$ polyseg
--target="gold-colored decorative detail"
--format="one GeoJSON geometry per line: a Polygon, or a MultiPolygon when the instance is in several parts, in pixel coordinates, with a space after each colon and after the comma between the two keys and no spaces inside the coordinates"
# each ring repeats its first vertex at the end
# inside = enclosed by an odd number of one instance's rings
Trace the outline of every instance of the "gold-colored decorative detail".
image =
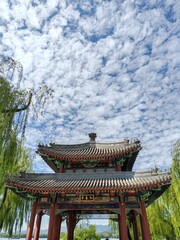
{"type": "Polygon", "coordinates": [[[92,194],[82,194],[84,195],[80,195],[79,198],[80,201],[88,201],[86,202],[90,201],[94,201],[94,195],[92,194]]]}

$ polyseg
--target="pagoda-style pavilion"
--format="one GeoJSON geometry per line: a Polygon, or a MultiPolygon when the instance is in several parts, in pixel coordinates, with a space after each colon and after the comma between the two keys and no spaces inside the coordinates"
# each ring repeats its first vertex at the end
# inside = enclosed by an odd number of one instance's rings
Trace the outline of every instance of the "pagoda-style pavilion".
{"type": "Polygon", "coordinates": [[[84,144],[68,145],[63,145],[52,143],[49,145],[39,145],[37,152],[54,171],[55,173],[50,174],[28,173],[23,173],[19,176],[13,178],[6,181],[7,187],[22,197],[33,199],[32,211],[28,226],[26,240],[31,240],[33,235],[35,240],[39,239],[41,221],[43,214],[49,214],[48,240],[58,240],[60,236],[60,232],[62,219],[66,216],[67,220],[67,224],[68,240],[73,240],[73,235],[77,217],[78,215],[105,214],[116,214],[119,225],[119,239],[124,240],[129,240],[128,234],[127,219],[131,221],[133,228],[134,239],[139,240],[139,235],[137,223],[137,217],[140,218],[140,223],[143,240],[151,240],[149,225],[145,209],[167,189],[171,182],[171,178],[169,174],[156,171],[144,172],[133,172],[132,169],[137,156],[141,149],[141,145],[139,140],[130,141],[126,140],[116,143],[96,143],[96,133],[89,133],[90,141],[84,144]]]}

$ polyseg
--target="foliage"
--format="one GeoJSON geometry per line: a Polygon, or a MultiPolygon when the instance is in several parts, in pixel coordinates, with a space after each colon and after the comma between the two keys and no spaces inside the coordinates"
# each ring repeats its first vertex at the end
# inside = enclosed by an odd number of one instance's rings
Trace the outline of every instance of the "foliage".
{"type": "MultiPolygon", "coordinates": [[[[20,79],[19,79],[16,87],[14,86],[1,74],[0,78],[0,97],[1,95],[0,102],[0,177],[1,175],[0,190],[2,187],[2,181],[6,176],[10,176],[17,172],[17,168],[19,168],[18,162],[22,155],[24,161],[24,151],[22,147],[22,138],[26,126],[28,111],[27,109],[23,111],[19,111],[26,102],[27,94],[24,90],[18,90],[19,84],[20,79]]],[[[12,80],[12,75],[10,67],[14,69],[16,68],[15,62],[10,61],[8,65],[9,72],[12,80]]],[[[19,76],[23,75],[20,72],[18,75],[19,76]]],[[[19,70],[19,64],[18,62],[17,67],[19,70]]],[[[1,73],[3,68],[1,64],[1,73]]]]}
{"type": "Polygon", "coordinates": [[[178,214],[180,207],[180,142],[177,142],[173,152],[173,162],[171,170],[172,182],[172,184],[167,191],[148,208],[148,216],[150,224],[152,239],[156,240],[167,239],[169,240],[180,239],[180,227],[179,214],[178,214]]]}
{"type": "Polygon", "coordinates": [[[9,140],[9,145],[5,146],[7,148],[2,150],[4,154],[3,155],[1,151],[0,164],[0,194],[3,194],[3,190],[5,195],[4,201],[0,210],[0,230],[4,230],[6,232],[11,236],[14,231],[20,230],[23,223],[23,219],[27,217],[28,212],[30,204],[26,200],[22,199],[18,196],[9,190],[4,189],[4,185],[3,181],[6,178],[11,176],[15,174],[17,175],[22,171],[31,171],[31,162],[30,155],[27,150],[24,149],[21,142],[16,138],[14,133],[13,138],[9,140]]]}
{"type": "Polygon", "coordinates": [[[8,189],[6,200],[0,212],[0,229],[2,229],[6,232],[8,232],[8,236],[12,236],[13,232],[19,232],[21,231],[21,227],[24,221],[24,217],[27,220],[28,215],[29,211],[30,204],[27,200],[20,198],[20,197],[9,190],[8,189]]]}
{"type": "MultiPolygon", "coordinates": [[[[24,111],[18,111],[24,104],[26,102],[27,94],[25,91],[18,90],[20,79],[18,79],[17,87],[13,86],[6,78],[5,80],[2,69],[3,69],[2,64],[1,65],[0,89],[0,97],[1,95],[0,102],[0,193],[2,193],[3,185],[3,180],[7,177],[11,176],[15,173],[22,171],[29,167],[29,163],[27,167],[27,165],[29,158],[25,152],[24,148],[22,146],[23,135],[25,130],[27,120],[28,110],[24,111]]],[[[11,80],[16,67],[15,61],[9,61],[8,64],[5,64],[6,68],[8,68],[8,76],[11,80]]],[[[18,71],[22,71],[23,70],[19,67],[19,63],[17,63],[17,68],[21,70],[18,71]]],[[[22,72],[19,72],[18,77],[22,76],[22,72]]]]}
{"type": "MultiPolygon", "coordinates": [[[[89,228],[88,229],[83,227],[80,225],[75,228],[74,239],[75,240],[91,240],[91,239],[95,240],[99,240],[101,239],[101,235],[96,233],[96,227],[93,225],[89,225],[89,228]]],[[[61,235],[61,239],[64,240],[68,239],[67,238],[67,233],[62,233],[61,235]]]]}
{"type": "Polygon", "coordinates": [[[45,85],[41,86],[37,91],[33,90],[24,90],[20,89],[20,85],[22,78],[22,65],[18,62],[10,58],[2,58],[1,56],[0,61],[0,131],[0,200],[0,230],[5,230],[11,235],[13,231],[21,228],[23,222],[23,218],[27,216],[29,205],[29,203],[21,199],[17,196],[4,188],[4,180],[23,171],[31,171],[31,165],[30,154],[23,146],[24,135],[29,113],[30,107],[32,105],[32,97],[35,99],[33,103],[39,107],[35,111],[39,112],[40,103],[45,104],[47,97],[52,95],[52,91],[45,85]]]}
{"type": "MultiPolygon", "coordinates": [[[[152,240],[171,240],[180,239],[180,223],[179,219],[180,199],[180,142],[177,142],[174,148],[173,153],[173,161],[171,171],[172,183],[170,187],[151,205],[147,209],[148,218],[150,227],[152,240]]],[[[118,236],[118,225],[117,221],[113,221],[116,217],[116,215],[111,215],[109,222],[113,236],[116,237],[118,236]]],[[[132,226],[129,225],[129,230],[132,237],[132,226]]],[[[141,234],[139,222],[138,220],[139,232],[141,234]]]]}
{"type": "MultiPolygon", "coordinates": [[[[109,224],[111,229],[112,237],[118,238],[119,236],[119,227],[118,218],[118,214],[112,214],[110,215],[109,224]]],[[[132,223],[131,225],[130,221],[127,222],[128,238],[129,240],[132,239],[133,234],[132,223]]]]}
{"type": "Polygon", "coordinates": [[[118,217],[118,215],[116,214],[111,214],[110,217],[109,221],[109,225],[111,229],[112,236],[114,237],[118,237],[119,235],[119,230],[118,221],[116,220],[118,217]]]}

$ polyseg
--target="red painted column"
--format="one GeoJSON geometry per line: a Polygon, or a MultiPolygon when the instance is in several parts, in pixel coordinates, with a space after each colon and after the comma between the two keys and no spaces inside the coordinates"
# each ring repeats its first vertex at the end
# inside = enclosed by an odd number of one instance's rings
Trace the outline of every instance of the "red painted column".
{"type": "Polygon", "coordinates": [[[55,213],[56,204],[55,203],[51,203],[50,210],[50,216],[49,223],[48,236],[47,240],[53,240],[53,229],[54,225],[55,213]]]}
{"type": "Polygon", "coordinates": [[[121,165],[117,165],[115,168],[115,171],[121,171],[121,165]]]}
{"type": "Polygon", "coordinates": [[[26,240],[31,240],[32,238],[33,231],[35,218],[36,214],[37,206],[37,202],[34,202],[32,208],[30,220],[28,226],[26,237],[26,240]]]}
{"type": "Polygon", "coordinates": [[[119,240],[121,239],[121,235],[120,237],[121,233],[120,220],[120,214],[118,214],[118,221],[119,233],[119,240]]]}
{"type": "Polygon", "coordinates": [[[55,219],[53,231],[53,240],[59,240],[60,238],[60,232],[61,228],[62,218],[61,214],[56,214],[55,217],[55,219]]]}
{"type": "Polygon", "coordinates": [[[74,211],[69,211],[68,227],[68,233],[67,240],[73,240],[74,234],[75,224],[76,226],[75,221],[75,215],[74,211]]]}
{"type": "Polygon", "coordinates": [[[39,238],[40,229],[42,217],[43,216],[43,212],[42,211],[38,213],[36,221],[36,225],[34,235],[34,240],[38,240],[39,238]]]}
{"type": "Polygon", "coordinates": [[[137,213],[133,210],[132,222],[133,226],[133,230],[134,240],[139,240],[139,236],[137,222],[137,214],[139,213],[137,213]]]}
{"type": "Polygon", "coordinates": [[[126,202],[122,201],[120,203],[120,208],[119,223],[119,239],[122,240],[128,240],[128,234],[126,220],[126,208],[125,203],[126,202]]]}
{"type": "Polygon", "coordinates": [[[143,240],[151,240],[151,237],[149,225],[147,218],[146,209],[145,203],[142,201],[140,201],[140,205],[141,213],[140,218],[141,222],[141,226],[142,236],[143,240]]]}

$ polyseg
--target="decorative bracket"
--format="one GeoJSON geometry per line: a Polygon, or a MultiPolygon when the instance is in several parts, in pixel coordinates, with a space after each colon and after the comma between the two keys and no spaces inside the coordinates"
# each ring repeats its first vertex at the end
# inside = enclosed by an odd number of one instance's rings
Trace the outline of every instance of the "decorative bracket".
{"type": "Polygon", "coordinates": [[[54,161],[54,162],[57,166],[58,168],[62,168],[64,164],[62,164],[64,163],[57,160],[54,161]]]}
{"type": "Polygon", "coordinates": [[[97,166],[100,161],[101,160],[93,159],[83,159],[82,158],[81,163],[85,168],[93,168],[97,166]]]}
{"type": "Polygon", "coordinates": [[[117,161],[117,165],[119,166],[123,166],[125,161],[127,160],[124,158],[119,159],[117,161]]]}
{"type": "Polygon", "coordinates": [[[145,191],[143,192],[139,195],[140,199],[140,200],[145,201],[147,201],[151,195],[153,193],[149,191],[145,191]]]}

